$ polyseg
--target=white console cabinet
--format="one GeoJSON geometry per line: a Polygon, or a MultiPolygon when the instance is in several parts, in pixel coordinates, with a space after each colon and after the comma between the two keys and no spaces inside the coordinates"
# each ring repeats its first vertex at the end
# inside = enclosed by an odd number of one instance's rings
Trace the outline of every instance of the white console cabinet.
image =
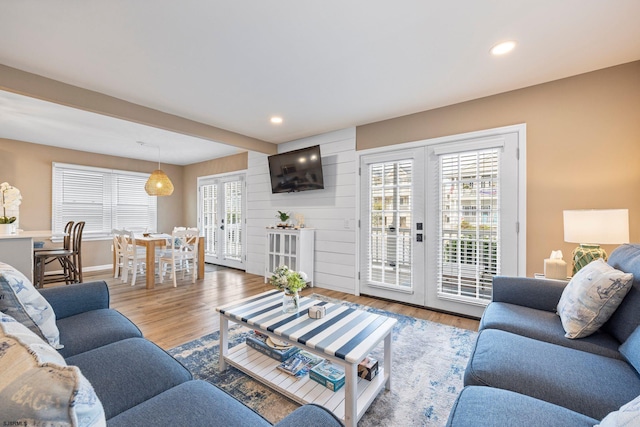
{"type": "Polygon", "coordinates": [[[267,233],[265,271],[265,283],[267,282],[276,268],[282,265],[286,265],[292,270],[305,273],[310,286],[314,285],[314,247],[315,229],[303,228],[301,229],[267,229],[267,233]]]}

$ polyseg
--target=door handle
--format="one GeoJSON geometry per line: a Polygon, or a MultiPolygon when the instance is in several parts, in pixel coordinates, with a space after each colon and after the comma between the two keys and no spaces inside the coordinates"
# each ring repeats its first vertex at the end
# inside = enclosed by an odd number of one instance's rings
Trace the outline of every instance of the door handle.
{"type": "Polygon", "coordinates": [[[222,230],[224,230],[224,225],[221,225],[220,228],[222,230]]]}

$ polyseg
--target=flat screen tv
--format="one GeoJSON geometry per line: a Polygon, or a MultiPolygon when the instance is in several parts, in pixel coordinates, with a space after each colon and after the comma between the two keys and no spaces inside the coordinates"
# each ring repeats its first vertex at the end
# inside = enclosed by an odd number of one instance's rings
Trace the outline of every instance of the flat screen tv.
{"type": "Polygon", "coordinates": [[[270,156],[268,158],[272,190],[272,193],[283,193],[322,189],[324,189],[324,186],[320,146],[310,147],[270,156]]]}

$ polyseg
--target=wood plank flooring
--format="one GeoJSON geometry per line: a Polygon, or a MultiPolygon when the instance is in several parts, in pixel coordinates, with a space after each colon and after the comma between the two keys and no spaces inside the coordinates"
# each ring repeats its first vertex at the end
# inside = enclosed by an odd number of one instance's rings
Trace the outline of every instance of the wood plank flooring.
{"type": "MultiPolygon", "coordinates": [[[[169,280],[162,284],[157,283],[155,289],[149,290],[145,288],[144,276],[139,276],[135,286],[113,278],[110,271],[84,274],[84,281],[105,280],[109,286],[111,307],[119,311],[133,321],[141,330],[145,337],[166,350],[219,330],[219,316],[214,307],[239,299],[273,289],[269,284],[265,284],[263,277],[228,268],[207,265],[204,279],[198,280],[192,285],[189,280],[179,280],[176,289],[169,280]]],[[[308,288],[302,291],[303,296],[315,293],[431,321],[477,331],[479,322],[475,320],[420,308],[364,296],[358,296],[317,288],[308,288]]]]}

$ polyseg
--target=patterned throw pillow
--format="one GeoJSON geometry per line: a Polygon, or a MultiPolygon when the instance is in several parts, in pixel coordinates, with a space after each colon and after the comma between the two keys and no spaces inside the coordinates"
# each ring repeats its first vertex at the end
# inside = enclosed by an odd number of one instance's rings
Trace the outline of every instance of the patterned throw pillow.
{"type": "Polygon", "coordinates": [[[56,318],[51,306],[23,274],[8,264],[0,262],[0,311],[9,315],[47,341],[56,349],[63,348],[59,340],[59,331],[56,325],[56,318]]]}
{"type": "Polygon", "coordinates": [[[597,425],[594,427],[633,427],[637,426],[640,419],[640,395],[630,402],[624,405],[619,410],[610,413],[597,425]]]}
{"type": "Polygon", "coordinates": [[[0,370],[2,377],[0,384],[0,425],[95,426],[106,426],[104,410],[91,385],[76,366],[67,366],[60,354],[31,331],[11,317],[0,312],[0,370]]]}
{"type": "Polygon", "coordinates": [[[565,336],[572,339],[585,337],[596,331],[610,318],[627,294],[633,283],[633,274],[619,271],[605,263],[603,259],[598,259],[589,264],[576,273],[564,290],[557,307],[557,311],[561,319],[563,327],[566,332],[565,336]]]}

